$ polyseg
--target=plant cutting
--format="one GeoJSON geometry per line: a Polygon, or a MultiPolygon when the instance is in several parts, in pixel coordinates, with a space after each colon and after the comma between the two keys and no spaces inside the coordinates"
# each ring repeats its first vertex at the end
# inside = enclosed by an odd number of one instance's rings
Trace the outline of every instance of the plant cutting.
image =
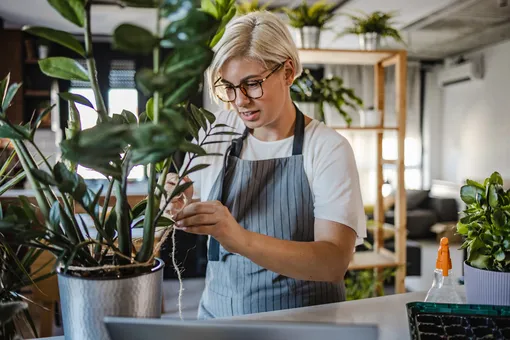
{"type": "Polygon", "coordinates": [[[510,305],[510,190],[504,190],[502,177],[498,172],[494,172],[491,176],[485,179],[483,184],[467,179],[466,184],[461,187],[460,194],[462,200],[466,206],[457,225],[457,232],[466,238],[461,248],[467,249],[468,256],[464,264],[464,268],[467,302],[474,304],[510,305]]]}
{"type": "Polygon", "coordinates": [[[41,71],[52,78],[88,81],[94,93],[94,103],[79,95],[60,92],[60,98],[68,101],[70,109],[66,138],[59,146],[63,158],[54,165],[49,164],[34,139],[38,126],[53,107],[49,108],[29,124],[14,126],[6,113],[20,84],[8,85],[8,76],[0,85],[0,138],[10,138],[29,182],[35,193],[36,207],[26,205],[1,217],[2,229],[13,232],[19,245],[49,251],[55,254],[65,335],[77,339],[108,339],[102,320],[103,316],[159,317],[161,313],[161,287],[163,262],[155,256],[168,235],[175,242],[173,221],[162,216],[171,200],[184,192],[193,183],[183,181],[188,174],[206,168],[207,164],[190,165],[193,160],[208,153],[201,147],[209,136],[233,133],[228,127],[214,124],[215,118],[212,113],[189,104],[190,98],[199,90],[203,72],[207,69],[213,55],[212,49],[222,36],[226,25],[236,12],[234,0],[203,0],[199,9],[191,0],[170,1],[156,0],[122,0],[122,6],[154,8],[156,28],[154,32],[132,24],[120,24],[113,33],[114,48],[130,53],[153,54],[153,69],[139,69],[136,74],[137,87],[149,98],[144,112],[138,116],[128,110],[108,114],[99,86],[91,33],[91,11],[94,0],[48,0],[49,4],[64,18],[83,29],[84,45],[68,33],[44,27],[25,27],[26,32],[64,46],[76,53],[77,58],[86,59],[86,69],[73,58],[53,57],[38,61],[41,71]],[[138,165],[148,166],[147,198],[132,207],[128,202],[127,177],[131,169],[138,165]],[[97,190],[91,189],[77,172],[78,164],[94,170],[106,177],[107,185],[97,190]],[[98,113],[97,125],[83,131],[81,127],[77,103],[90,107],[98,113]],[[164,189],[165,179],[172,166],[180,173],[177,184],[169,194],[164,189]],[[133,246],[133,228],[143,228],[143,239],[139,248],[133,246]],[[188,160],[180,169],[175,166],[176,152],[188,153],[188,160]],[[86,225],[82,218],[74,213],[78,206],[91,218],[93,226],[86,225]],[[39,165],[28,150],[29,144],[43,163],[39,165]],[[161,240],[154,242],[158,226],[164,229],[161,240]],[[199,140],[199,130],[204,131],[205,139],[199,140]],[[195,137],[196,143],[188,142],[188,136],[195,137]],[[163,27],[163,20],[171,22],[163,27]],[[110,202],[115,207],[109,212],[110,202]]]}
{"type": "Polygon", "coordinates": [[[314,115],[316,119],[325,122],[325,117],[324,108],[325,104],[331,105],[344,119],[347,125],[350,126],[352,122],[352,118],[345,108],[347,106],[357,110],[363,105],[362,100],[356,96],[353,89],[344,87],[342,78],[338,77],[329,77],[318,80],[312,75],[308,69],[305,69],[302,76],[297,79],[291,87],[291,96],[296,103],[314,104],[308,108],[310,112],[303,111],[310,115],[314,115]]]}
{"type": "Polygon", "coordinates": [[[394,27],[395,23],[391,20],[397,15],[396,12],[386,12],[376,11],[369,14],[360,11],[360,15],[348,14],[346,15],[352,20],[352,25],[344,29],[337,37],[339,37],[350,34],[358,35],[360,43],[360,48],[364,50],[377,50],[380,46],[380,38],[391,38],[400,43],[405,44],[399,31],[394,27]]]}
{"type": "Polygon", "coordinates": [[[289,25],[297,29],[298,33],[297,43],[299,48],[319,48],[320,32],[326,29],[326,24],[330,22],[335,16],[334,12],[335,6],[325,1],[318,1],[311,5],[304,1],[295,8],[283,7],[281,9],[287,16],[289,21],[289,25]]]}

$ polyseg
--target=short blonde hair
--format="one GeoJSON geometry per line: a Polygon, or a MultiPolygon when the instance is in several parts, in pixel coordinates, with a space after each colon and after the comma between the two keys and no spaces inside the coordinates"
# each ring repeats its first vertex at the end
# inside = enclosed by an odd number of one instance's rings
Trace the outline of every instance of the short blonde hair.
{"type": "Polygon", "coordinates": [[[215,53],[211,64],[207,72],[207,77],[211,91],[211,95],[215,97],[214,83],[218,79],[220,70],[224,63],[233,58],[240,57],[250,58],[260,62],[266,67],[270,68],[282,63],[289,59],[293,61],[295,68],[295,79],[302,74],[302,66],[299,59],[298,50],[285,23],[274,14],[267,11],[257,11],[233,19],[227,26],[224,34],[214,49],[215,53]]]}

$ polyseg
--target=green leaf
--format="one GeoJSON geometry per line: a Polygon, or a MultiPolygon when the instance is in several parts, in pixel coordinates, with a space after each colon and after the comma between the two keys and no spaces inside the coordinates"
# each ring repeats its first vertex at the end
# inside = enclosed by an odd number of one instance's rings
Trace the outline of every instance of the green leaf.
{"type": "Polygon", "coordinates": [[[75,80],[90,81],[86,70],[75,60],[70,58],[62,57],[51,57],[39,61],[39,65],[43,73],[51,77],[67,80],[75,80]]]}
{"type": "Polygon", "coordinates": [[[506,225],[507,221],[507,217],[505,213],[500,209],[495,209],[491,217],[492,221],[493,224],[498,228],[502,228],[506,225]]]}
{"type": "Polygon", "coordinates": [[[184,172],[181,176],[182,177],[184,177],[188,175],[197,171],[199,171],[209,167],[211,165],[209,164],[198,164],[184,172]]]}
{"type": "Polygon", "coordinates": [[[146,114],[148,118],[152,121],[153,121],[154,117],[154,101],[152,97],[147,101],[146,106],[146,114]]]}
{"type": "Polygon", "coordinates": [[[175,187],[170,196],[170,199],[176,197],[182,193],[187,189],[193,185],[193,182],[191,181],[182,184],[176,187],[175,187]]]}
{"type": "Polygon", "coordinates": [[[151,53],[158,42],[157,38],[149,31],[141,27],[130,24],[122,24],[115,29],[113,37],[113,42],[114,48],[128,52],[147,55],[146,54],[151,53]]]}
{"type": "Polygon", "coordinates": [[[195,120],[200,126],[204,131],[206,131],[208,127],[207,121],[205,116],[199,109],[199,108],[194,105],[191,105],[191,111],[192,115],[195,120]]]}
{"type": "Polygon", "coordinates": [[[163,66],[165,74],[169,75],[173,78],[181,79],[190,77],[200,75],[204,72],[212,61],[213,53],[210,49],[200,45],[192,45],[194,46],[179,48],[173,54],[168,57],[163,66]]]}
{"type": "Polygon", "coordinates": [[[207,13],[208,13],[212,16],[217,19],[220,19],[218,11],[213,1],[214,0],[201,0],[201,10],[207,13]]]}
{"type": "Polygon", "coordinates": [[[498,195],[497,190],[494,184],[492,184],[489,186],[489,190],[488,197],[489,205],[494,208],[498,206],[498,195]]]}
{"type": "Polygon", "coordinates": [[[4,108],[3,107],[3,103],[7,92],[7,90],[10,80],[10,73],[8,73],[8,74],[0,83],[0,109],[4,108]]]}
{"type": "Polygon", "coordinates": [[[8,108],[10,105],[10,104],[18,90],[21,86],[21,84],[13,83],[7,90],[5,97],[2,104],[2,111],[5,112],[8,108]]]}
{"type": "Polygon", "coordinates": [[[502,250],[500,250],[494,254],[494,257],[496,261],[500,262],[505,261],[505,256],[506,258],[505,252],[502,250]]]}
{"type": "Polygon", "coordinates": [[[489,260],[490,256],[486,255],[479,254],[477,253],[478,254],[473,254],[473,256],[472,257],[470,253],[470,259],[467,261],[471,264],[470,265],[476,268],[483,269],[488,269],[489,260]]]}
{"type": "Polygon", "coordinates": [[[31,221],[37,221],[37,217],[35,212],[34,210],[34,206],[31,204],[26,196],[20,196],[19,198],[21,202],[26,215],[31,221]]]}
{"type": "Polygon", "coordinates": [[[61,45],[77,53],[83,57],[87,57],[85,51],[82,45],[74,36],[67,32],[44,27],[30,27],[28,26],[23,28],[24,31],[33,35],[52,41],[61,45]]]}
{"type": "Polygon", "coordinates": [[[85,0],[48,0],[48,3],[53,7],[66,19],[71,22],[80,27],[84,27],[85,11],[85,0]]]}
{"type": "Polygon", "coordinates": [[[468,227],[467,225],[460,222],[458,222],[457,225],[457,232],[462,235],[467,235],[468,231],[468,227]]]}
{"type": "Polygon", "coordinates": [[[496,184],[503,185],[503,180],[501,176],[498,172],[493,172],[495,173],[492,173],[489,179],[489,182],[492,184],[496,184]]]}
{"type": "Polygon", "coordinates": [[[43,119],[49,114],[50,114],[56,105],[56,104],[53,105],[47,108],[37,117],[35,122],[34,124],[34,128],[31,133],[31,137],[32,139],[35,132],[35,131],[40,125],[43,119]]]}
{"type": "Polygon", "coordinates": [[[481,184],[475,181],[468,179],[466,180],[466,184],[479,188],[479,189],[484,191],[485,189],[485,187],[481,184]]]}
{"type": "Polygon", "coordinates": [[[95,109],[91,102],[88,99],[81,95],[68,92],[62,92],[64,93],[59,93],[59,96],[63,99],[72,102],[76,103],[81,104],[90,108],[95,109]]]}
{"type": "Polygon", "coordinates": [[[38,169],[30,169],[30,171],[35,178],[40,182],[46,185],[54,186],[58,185],[57,181],[49,174],[46,172],[42,170],[38,169]]]}
{"type": "Polygon", "coordinates": [[[460,193],[462,201],[466,203],[467,204],[472,204],[476,202],[476,195],[479,194],[483,194],[483,191],[475,186],[467,185],[465,185],[461,187],[460,193]]]}
{"type": "Polygon", "coordinates": [[[219,22],[212,16],[208,13],[192,9],[184,19],[170,23],[165,31],[162,42],[163,46],[170,48],[195,43],[204,43],[209,40],[212,34],[216,32],[219,22]]]}
{"type": "Polygon", "coordinates": [[[173,83],[170,78],[163,74],[154,74],[152,70],[145,68],[138,71],[135,76],[135,79],[139,89],[147,96],[151,96],[155,91],[159,91],[165,93],[173,89],[173,83]]]}
{"type": "Polygon", "coordinates": [[[212,125],[216,120],[216,118],[213,113],[210,112],[202,108],[199,108],[200,111],[209,122],[212,125]]]}
{"type": "Polygon", "coordinates": [[[170,95],[164,102],[164,106],[167,107],[178,104],[184,101],[189,98],[191,94],[198,84],[198,78],[191,78],[182,85],[176,90],[170,94],[170,95]]]}
{"type": "Polygon", "coordinates": [[[193,154],[202,155],[206,155],[207,153],[204,149],[197,145],[187,141],[185,141],[180,145],[179,149],[184,152],[188,152],[193,154]]]}
{"type": "Polygon", "coordinates": [[[137,124],[138,122],[136,115],[130,111],[126,110],[123,110],[121,114],[121,116],[123,116],[129,124],[137,124]]]}
{"type": "Polygon", "coordinates": [[[30,132],[27,128],[23,126],[13,125],[10,126],[6,124],[0,126],[0,138],[6,138],[16,140],[30,140],[30,132]]]}

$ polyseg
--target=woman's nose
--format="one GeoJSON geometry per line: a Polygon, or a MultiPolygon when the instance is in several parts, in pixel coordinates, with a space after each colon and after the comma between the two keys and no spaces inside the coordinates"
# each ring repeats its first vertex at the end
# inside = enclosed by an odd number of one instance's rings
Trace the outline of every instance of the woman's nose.
{"type": "Polygon", "coordinates": [[[236,96],[236,101],[235,99],[236,106],[241,107],[242,107],[249,103],[250,99],[250,98],[246,96],[240,88],[237,88],[236,91],[237,91],[236,96]]]}

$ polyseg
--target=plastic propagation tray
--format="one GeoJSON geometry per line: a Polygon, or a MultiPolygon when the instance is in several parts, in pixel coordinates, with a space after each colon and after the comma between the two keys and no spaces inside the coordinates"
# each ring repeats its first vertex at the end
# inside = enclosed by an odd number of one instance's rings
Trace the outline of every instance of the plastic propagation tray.
{"type": "Polygon", "coordinates": [[[421,302],[406,303],[410,334],[412,340],[425,340],[432,339],[436,340],[479,339],[510,339],[510,306],[468,305],[470,304],[445,304],[421,302]]]}

